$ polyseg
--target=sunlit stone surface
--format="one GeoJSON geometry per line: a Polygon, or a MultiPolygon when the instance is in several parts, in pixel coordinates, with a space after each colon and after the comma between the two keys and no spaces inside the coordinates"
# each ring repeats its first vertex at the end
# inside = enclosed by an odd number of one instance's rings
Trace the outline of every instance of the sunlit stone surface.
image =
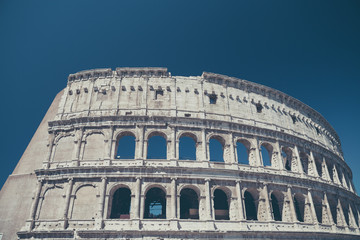
{"type": "Polygon", "coordinates": [[[320,114],[301,102],[277,90],[244,80],[206,72],[194,77],[173,76],[164,68],[118,68],[83,71],[69,76],[67,87],[57,95],[16,168],[0,192],[0,238],[7,239],[210,239],[226,238],[239,239],[360,239],[359,220],[360,200],[354,190],[351,171],[344,160],[339,137],[331,126],[320,114]]]}

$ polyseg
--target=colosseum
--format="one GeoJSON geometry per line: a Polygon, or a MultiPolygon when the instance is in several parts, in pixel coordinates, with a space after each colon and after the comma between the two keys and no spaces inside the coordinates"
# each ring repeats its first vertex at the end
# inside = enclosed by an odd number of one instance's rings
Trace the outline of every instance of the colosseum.
{"type": "Polygon", "coordinates": [[[200,76],[173,76],[164,68],[117,68],[88,70],[69,75],[66,88],[57,95],[13,173],[8,178],[0,194],[0,239],[85,239],[303,239],[360,239],[359,221],[360,213],[360,198],[356,195],[352,179],[352,172],[344,160],[339,137],[333,128],[319,113],[300,101],[277,90],[255,83],[223,75],[205,72],[200,76]]]}

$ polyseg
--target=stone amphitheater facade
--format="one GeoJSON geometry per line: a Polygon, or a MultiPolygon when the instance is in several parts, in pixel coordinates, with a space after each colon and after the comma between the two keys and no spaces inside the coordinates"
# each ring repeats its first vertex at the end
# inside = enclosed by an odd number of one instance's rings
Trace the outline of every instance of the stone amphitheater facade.
{"type": "Polygon", "coordinates": [[[360,199],[354,191],[351,170],[344,161],[340,140],[334,129],[320,114],[300,101],[277,90],[251,82],[218,74],[204,72],[201,76],[173,76],[164,68],[117,68],[82,71],[69,76],[67,87],[58,94],[13,173],[8,179],[1,192],[0,199],[0,231],[5,239],[128,239],[324,239],[360,239],[359,223],[360,199]],[[181,146],[183,139],[191,139],[195,156],[192,160],[182,159],[181,146]],[[118,152],[124,138],[135,146],[133,156],[123,159],[118,152]],[[161,144],[167,155],[162,160],[148,154],[154,144],[161,144]],[[212,158],[212,142],[221,146],[219,159],[212,158]],[[156,136],[164,142],[150,142],[156,136]]]}

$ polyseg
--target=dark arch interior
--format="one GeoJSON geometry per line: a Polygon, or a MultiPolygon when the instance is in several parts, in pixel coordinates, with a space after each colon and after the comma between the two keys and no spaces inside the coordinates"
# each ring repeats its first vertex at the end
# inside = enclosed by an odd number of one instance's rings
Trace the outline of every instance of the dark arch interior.
{"type": "Polygon", "coordinates": [[[129,219],[130,217],[131,194],[130,190],[126,188],[118,188],[114,193],[112,199],[112,201],[110,219],[119,219],[117,218],[124,219],[129,219]]]}
{"type": "Polygon", "coordinates": [[[284,164],[286,170],[291,171],[291,162],[292,156],[290,151],[282,150],[281,154],[284,164]]]}
{"type": "Polygon", "coordinates": [[[193,138],[185,136],[183,137],[181,137],[179,141],[179,159],[182,160],[196,160],[196,144],[193,138]]]}
{"type": "Polygon", "coordinates": [[[135,153],[135,137],[130,135],[126,136],[124,136],[119,139],[118,142],[117,147],[117,151],[116,158],[119,159],[134,159],[135,153]]]}
{"type": "Polygon", "coordinates": [[[271,196],[272,209],[275,222],[276,221],[282,221],[282,215],[280,209],[280,207],[278,199],[275,195],[276,194],[272,193],[271,196]]]}
{"type": "Polygon", "coordinates": [[[269,150],[264,146],[262,144],[261,149],[261,153],[264,167],[265,166],[271,166],[271,158],[269,150]]]}
{"type": "Polygon", "coordinates": [[[329,198],[328,200],[330,208],[331,213],[333,218],[334,223],[337,224],[337,203],[336,199],[329,198]]]}
{"type": "Polygon", "coordinates": [[[180,196],[180,219],[199,219],[199,207],[198,196],[194,190],[192,189],[186,188],[181,191],[180,196]]]}
{"type": "Polygon", "coordinates": [[[298,221],[303,222],[304,222],[304,202],[302,198],[301,200],[301,197],[295,195],[294,198],[294,205],[297,218],[298,221]]]}
{"type": "Polygon", "coordinates": [[[238,163],[241,164],[247,164],[248,166],[249,162],[248,155],[248,151],[244,144],[238,141],[236,145],[237,154],[238,158],[238,163]]]}
{"type": "Polygon", "coordinates": [[[216,138],[211,138],[209,142],[210,157],[210,161],[223,162],[224,162],[223,153],[223,147],[219,140],[215,139],[216,138]]]}
{"type": "Polygon", "coordinates": [[[345,219],[346,224],[349,226],[349,211],[348,204],[346,203],[342,203],[342,206],[345,219]]]}
{"type": "Polygon", "coordinates": [[[245,205],[246,215],[246,219],[249,220],[257,220],[257,212],[255,202],[255,200],[250,192],[246,191],[245,190],[244,197],[245,205]]]}
{"type": "Polygon", "coordinates": [[[166,139],[163,137],[158,135],[156,136],[152,136],[148,141],[147,155],[147,159],[166,159],[167,157],[167,150],[166,139]]]}
{"type": "Polygon", "coordinates": [[[146,194],[144,216],[145,219],[166,219],[166,195],[165,193],[162,189],[155,187],[149,190],[146,194]]]}
{"type": "Polygon", "coordinates": [[[315,196],[314,195],[313,200],[314,206],[316,214],[317,219],[319,223],[322,223],[322,201],[319,197],[315,196]]]}
{"type": "Polygon", "coordinates": [[[229,220],[229,209],[228,200],[227,196],[224,191],[220,190],[221,189],[216,189],[214,192],[214,201],[215,219],[218,220],[229,220]]]}

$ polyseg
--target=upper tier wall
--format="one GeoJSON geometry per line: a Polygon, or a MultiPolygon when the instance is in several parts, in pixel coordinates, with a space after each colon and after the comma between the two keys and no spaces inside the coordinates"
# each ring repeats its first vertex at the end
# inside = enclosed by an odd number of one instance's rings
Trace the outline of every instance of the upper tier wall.
{"type": "Polygon", "coordinates": [[[339,137],[329,123],[317,112],[305,104],[294,98],[274,89],[258,84],[217,74],[203,72],[202,76],[189,77],[173,76],[164,68],[117,68],[115,72],[110,69],[100,69],[84,71],[69,75],[67,87],[61,101],[56,120],[62,120],[76,117],[93,116],[108,116],[125,115],[185,117],[225,121],[278,131],[293,135],[318,144],[332,151],[343,159],[339,137]]]}

